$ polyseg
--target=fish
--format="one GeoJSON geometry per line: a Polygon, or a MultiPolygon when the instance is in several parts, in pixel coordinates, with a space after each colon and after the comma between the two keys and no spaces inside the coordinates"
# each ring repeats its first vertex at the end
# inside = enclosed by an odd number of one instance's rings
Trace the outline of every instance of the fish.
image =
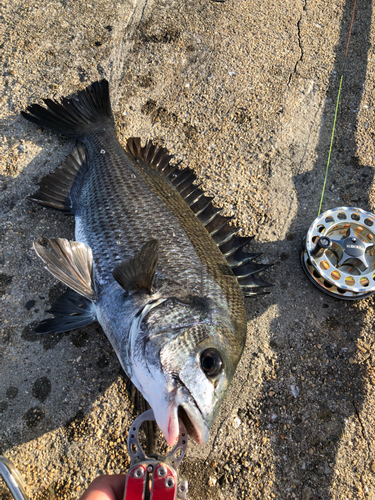
{"type": "Polygon", "coordinates": [[[255,261],[260,254],[246,252],[244,248],[252,238],[238,236],[240,229],[230,223],[231,218],[220,215],[221,210],[213,205],[213,198],[205,196],[192,170],[173,162],[167,150],[147,140],[143,146],[140,138],[130,137],[124,149],[117,139],[107,80],[101,80],[70,96],[58,100],[44,99],[44,105],[34,104],[21,112],[24,118],[40,127],[76,139],[76,147],[59,168],[41,180],[39,190],[28,199],[44,206],[75,216],[75,240],[49,239],[46,246],[34,241],[34,249],[48,271],[69,288],[47,311],[53,316],[43,320],[36,329],[37,333],[64,332],[98,322],[112,345],[125,373],[153,410],[156,422],[170,447],[179,439],[179,417],[186,426],[189,435],[201,446],[207,442],[210,430],[232,380],[246,342],[247,324],[244,297],[265,293],[270,285],[256,275],[270,266],[255,261]]]}

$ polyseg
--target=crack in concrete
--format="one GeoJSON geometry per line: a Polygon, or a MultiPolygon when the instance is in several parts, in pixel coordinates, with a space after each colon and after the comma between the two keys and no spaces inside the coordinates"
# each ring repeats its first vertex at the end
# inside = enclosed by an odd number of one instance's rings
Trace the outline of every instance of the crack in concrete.
{"type": "Polygon", "coordinates": [[[356,415],[361,427],[361,431],[363,438],[367,445],[368,449],[368,456],[371,456],[371,448],[370,443],[366,435],[366,431],[361,418],[357,407],[354,401],[352,401],[352,404],[354,408],[355,412],[356,415]]]}
{"type": "MultiPolygon", "coordinates": [[[[372,456],[370,442],[367,438],[365,428],[361,419],[360,414],[354,401],[352,401],[352,404],[354,408],[355,412],[356,415],[360,423],[361,429],[361,433],[365,442],[366,442],[368,450],[368,454],[366,458],[367,461],[371,456],[372,456]]],[[[364,470],[360,475],[360,483],[362,483],[362,486],[365,487],[365,483],[364,470]]]]}
{"type": "Polygon", "coordinates": [[[113,42],[111,54],[108,60],[105,72],[110,82],[112,108],[116,110],[122,95],[121,85],[125,72],[126,65],[128,64],[128,56],[134,45],[134,34],[140,23],[144,20],[147,10],[151,9],[154,0],[133,0],[132,12],[128,16],[125,4],[120,5],[117,12],[117,16],[118,21],[115,26],[112,37],[113,42]]]}
{"type": "Polygon", "coordinates": [[[300,51],[300,56],[295,63],[293,71],[290,73],[287,84],[289,86],[291,82],[292,78],[297,72],[297,67],[299,63],[303,61],[304,54],[301,36],[301,23],[303,15],[303,12],[306,12],[307,0],[304,0],[304,3],[300,17],[297,23],[297,29],[298,43],[300,51]]]}
{"type": "Polygon", "coordinates": [[[145,12],[147,6],[148,8],[149,0],[145,0],[145,1],[142,11],[140,20],[142,21],[144,18],[144,16],[145,12]]]}

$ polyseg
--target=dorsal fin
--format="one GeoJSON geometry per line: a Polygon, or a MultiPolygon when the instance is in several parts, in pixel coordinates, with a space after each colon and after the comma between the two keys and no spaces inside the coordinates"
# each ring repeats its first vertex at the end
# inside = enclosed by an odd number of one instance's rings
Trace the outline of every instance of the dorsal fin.
{"type": "Polygon", "coordinates": [[[250,262],[262,254],[253,254],[244,252],[242,248],[250,242],[252,238],[236,236],[240,229],[228,224],[232,218],[220,216],[221,209],[214,207],[212,203],[213,197],[206,197],[196,182],[196,176],[190,168],[179,169],[177,165],[170,165],[172,157],[165,148],[155,146],[150,140],[142,148],[140,138],[129,138],[127,142],[127,152],[131,154],[135,160],[141,160],[153,169],[159,172],[178,192],[204,226],[220,249],[237,278],[239,284],[246,296],[268,293],[261,290],[271,285],[258,279],[253,276],[265,270],[270,266],[250,262]]]}
{"type": "Polygon", "coordinates": [[[145,244],[140,251],[135,254],[134,257],[118,264],[113,271],[113,276],[123,289],[129,292],[143,290],[149,293],[151,292],[152,284],[154,278],[158,256],[158,242],[156,239],[152,239],[145,244]]]}

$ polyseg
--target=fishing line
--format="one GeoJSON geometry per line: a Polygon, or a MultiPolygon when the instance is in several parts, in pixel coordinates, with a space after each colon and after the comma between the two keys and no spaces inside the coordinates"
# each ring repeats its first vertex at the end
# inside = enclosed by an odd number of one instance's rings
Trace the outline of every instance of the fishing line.
{"type": "MultiPolygon", "coordinates": [[[[333,147],[333,143],[336,123],[338,111],[339,102],[342,86],[343,79],[343,75],[341,75],[335,111],[334,120],[331,137],[331,141],[329,150],[327,163],[324,182],[319,206],[318,217],[320,214],[324,196],[329,167],[331,155],[333,147]]],[[[354,2],[351,23],[348,38],[345,55],[345,60],[347,57],[353,24],[356,6],[356,0],[354,2]]]]}
{"type": "Polygon", "coordinates": [[[318,216],[320,215],[326,184],[331,155],[333,147],[334,134],[335,130],[337,115],[341,90],[342,86],[343,76],[342,74],[340,81],[339,89],[337,98],[336,105],[334,120],[332,132],[331,136],[331,140],[326,169],[324,182],[321,196],[318,214],[318,216]]]}
{"type": "Polygon", "coordinates": [[[334,208],[321,213],[322,206],[333,148],[333,144],[340,100],[343,86],[343,78],[346,66],[349,46],[356,8],[356,0],[354,0],[353,10],[346,48],[337,96],[330,144],[318,215],[311,225],[303,241],[300,257],[302,267],[308,279],[321,291],[337,299],[352,301],[363,299],[375,294],[375,215],[360,208],[343,206],[334,208]]]}

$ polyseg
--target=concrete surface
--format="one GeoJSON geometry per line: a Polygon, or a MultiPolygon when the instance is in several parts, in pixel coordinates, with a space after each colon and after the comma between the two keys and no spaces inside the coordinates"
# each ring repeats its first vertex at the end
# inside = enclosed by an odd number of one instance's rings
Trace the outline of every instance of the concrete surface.
{"type": "Polygon", "coordinates": [[[30,498],[41,500],[78,498],[95,475],[127,470],[126,436],[132,414],[119,364],[101,329],[91,326],[68,334],[37,336],[31,330],[63,288],[44,269],[32,249],[32,241],[44,237],[73,237],[72,219],[31,204],[25,197],[36,191],[39,180],[64,159],[75,143],[27,124],[18,113],[41,98],[67,95],[104,76],[109,78],[120,140],[133,135],[154,139],[194,169],[205,188],[248,235],[256,235],[252,248],[263,252],[263,261],[276,263],[265,278],[276,284],[271,295],[246,301],[249,323],[247,345],[230,393],[215,424],[207,447],[190,446],[181,469],[189,481],[191,499],[375,499],[375,413],[374,299],[349,304],[323,295],[308,282],[299,265],[300,242],[317,214],[326,165],[339,80],[344,75],[335,139],[323,209],[351,205],[374,211],[373,169],[375,165],[374,15],[370,0],[358,0],[347,59],[345,53],[354,0],[268,0],[227,0],[221,3],[208,0],[95,0],[8,0],[0,2],[1,157],[0,178],[1,235],[0,276],[0,453],[12,459],[24,477],[30,498]]]}

